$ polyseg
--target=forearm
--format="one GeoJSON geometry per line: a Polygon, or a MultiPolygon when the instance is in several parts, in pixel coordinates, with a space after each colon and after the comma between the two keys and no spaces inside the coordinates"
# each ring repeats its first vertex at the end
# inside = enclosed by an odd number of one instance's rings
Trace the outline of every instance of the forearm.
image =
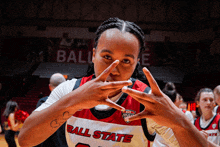
{"type": "Polygon", "coordinates": [[[26,120],[19,134],[18,139],[20,146],[24,147],[25,146],[34,146],[44,141],[45,140],[55,132],[62,124],[78,110],[79,109],[73,106],[75,105],[70,105],[68,100],[68,96],[66,96],[53,104],[49,107],[41,111],[35,112],[32,113],[26,120]]]}
{"type": "Polygon", "coordinates": [[[190,146],[197,147],[207,147],[208,145],[208,143],[206,139],[199,131],[188,119],[182,118],[181,119],[181,125],[177,126],[178,127],[174,126],[172,129],[174,133],[176,138],[178,141],[180,146],[183,147],[192,147],[190,146]]]}

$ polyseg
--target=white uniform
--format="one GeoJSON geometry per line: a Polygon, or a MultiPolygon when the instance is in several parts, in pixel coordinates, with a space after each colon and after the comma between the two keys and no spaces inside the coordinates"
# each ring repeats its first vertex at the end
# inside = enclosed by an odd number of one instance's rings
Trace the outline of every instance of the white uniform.
{"type": "MultiPolygon", "coordinates": [[[[96,107],[91,109],[85,109],[81,111],[76,112],[73,116],[68,119],[66,132],[67,140],[69,146],[78,146],[82,147],[87,146],[93,147],[94,146],[126,146],[124,147],[133,146],[149,146],[149,142],[146,137],[149,135],[148,130],[155,130],[163,136],[167,136],[170,138],[166,131],[163,127],[158,125],[151,120],[147,120],[147,126],[146,124],[146,119],[144,125],[142,120],[140,120],[129,122],[125,122],[122,116],[122,112],[118,111],[111,113],[113,109],[108,110],[108,114],[105,110],[103,116],[102,114],[101,118],[98,118],[101,113],[100,112],[96,114],[96,107]],[[109,111],[111,115],[108,115],[109,111]],[[142,127],[145,125],[146,128],[142,127]],[[107,114],[107,117],[104,116],[107,114]]],[[[53,90],[47,101],[40,106],[34,111],[40,111],[48,107],[73,90],[73,88],[79,80],[73,79],[62,83],[57,87],[53,90]]],[[[120,105],[126,108],[126,111],[134,110],[128,113],[134,113],[132,112],[139,113],[141,105],[135,100],[129,96],[127,96],[124,93],[120,98],[117,103],[121,103],[120,105]]],[[[136,80],[133,88],[138,89],[136,90],[144,91],[147,86],[143,83],[137,80],[136,80]]],[[[178,143],[174,136],[172,144],[178,144],[178,143]]]]}

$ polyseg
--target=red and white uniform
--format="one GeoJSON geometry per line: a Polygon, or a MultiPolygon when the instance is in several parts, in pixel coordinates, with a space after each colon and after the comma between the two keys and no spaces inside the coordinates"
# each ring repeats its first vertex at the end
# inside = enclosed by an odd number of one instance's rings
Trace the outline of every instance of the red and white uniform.
{"type": "Polygon", "coordinates": [[[215,115],[209,120],[205,122],[204,123],[201,117],[199,117],[197,118],[194,123],[197,128],[201,131],[201,130],[205,130],[208,133],[209,137],[208,135],[208,140],[218,145],[220,145],[220,115],[218,114],[215,115]],[[203,124],[208,123],[205,125],[203,124]]]}
{"type": "MultiPolygon", "coordinates": [[[[91,109],[86,109],[76,112],[73,116],[68,119],[67,124],[66,134],[67,138],[67,142],[69,146],[86,147],[99,147],[97,146],[103,147],[118,146],[122,147],[135,146],[148,146],[148,139],[145,137],[153,137],[148,134],[146,123],[146,119],[129,122],[125,122],[123,117],[123,113],[115,109],[111,109],[106,111],[100,111],[93,108],[91,109]]],[[[117,103],[125,108],[128,114],[133,114],[141,112],[141,104],[135,100],[131,97],[124,93],[117,102],[117,103]]],[[[131,88],[141,91],[148,91],[149,93],[150,88],[145,84],[137,80],[132,79],[133,84],[131,88]]],[[[88,77],[85,77],[76,81],[74,89],[92,79],[92,76],[88,77]]]]}
{"type": "Polygon", "coordinates": [[[214,111],[216,114],[220,114],[220,108],[217,104],[217,106],[215,106],[214,111]]]}

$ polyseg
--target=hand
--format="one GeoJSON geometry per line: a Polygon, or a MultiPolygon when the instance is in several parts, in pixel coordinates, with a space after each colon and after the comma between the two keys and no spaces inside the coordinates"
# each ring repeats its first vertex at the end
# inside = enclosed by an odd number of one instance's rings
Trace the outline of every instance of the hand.
{"type": "Polygon", "coordinates": [[[170,98],[163,93],[160,89],[156,82],[149,71],[145,68],[143,68],[143,71],[149,82],[151,89],[151,94],[149,94],[132,89],[125,87],[123,87],[122,91],[128,94],[136,100],[141,103],[145,106],[145,110],[133,116],[126,118],[130,121],[146,118],[150,118],[158,124],[164,126],[170,127],[170,128],[174,127],[174,125],[181,123],[181,119],[179,117],[180,115],[184,115],[174,104],[170,99],[170,98]]]}
{"type": "Polygon", "coordinates": [[[206,131],[202,130],[203,131],[199,131],[205,136],[206,140],[208,137],[208,133],[206,131]]]}
{"type": "Polygon", "coordinates": [[[122,106],[118,105],[112,101],[108,98],[109,94],[119,90],[123,88],[121,87],[132,85],[132,82],[130,81],[120,81],[106,82],[106,80],[109,75],[112,71],[119,63],[119,62],[120,61],[116,60],[107,68],[96,78],[84,84],[72,92],[73,95],[74,93],[74,103],[77,103],[77,105],[79,108],[80,109],[88,109],[96,106],[100,104],[107,105],[116,109],[123,111],[125,110],[122,106]]]}

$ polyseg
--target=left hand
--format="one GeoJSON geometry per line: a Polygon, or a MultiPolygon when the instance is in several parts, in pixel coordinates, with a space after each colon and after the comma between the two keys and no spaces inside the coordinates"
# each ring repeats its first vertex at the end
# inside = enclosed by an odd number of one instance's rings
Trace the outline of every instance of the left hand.
{"type": "Polygon", "coordinates": [[[149,82],[152,91],[151,94],[149,94],[132,89],[126,87],[122,88],[122,91],[128,94],[136,100],[145,106],[145,110],[135,115],[128,118],[125,118],[131,121],[145,118],[149,118],[156,122],[156,123],[160,125],[165,126],[172,128],[172,127],[181,125],[182,122],[181,117],[184,117],[183,114],[180,109],[178,109],[168,96],[163,93],[160,89],[156,82],[149,71],[145,68],[143,68],[143,71],[149,82]]]}

